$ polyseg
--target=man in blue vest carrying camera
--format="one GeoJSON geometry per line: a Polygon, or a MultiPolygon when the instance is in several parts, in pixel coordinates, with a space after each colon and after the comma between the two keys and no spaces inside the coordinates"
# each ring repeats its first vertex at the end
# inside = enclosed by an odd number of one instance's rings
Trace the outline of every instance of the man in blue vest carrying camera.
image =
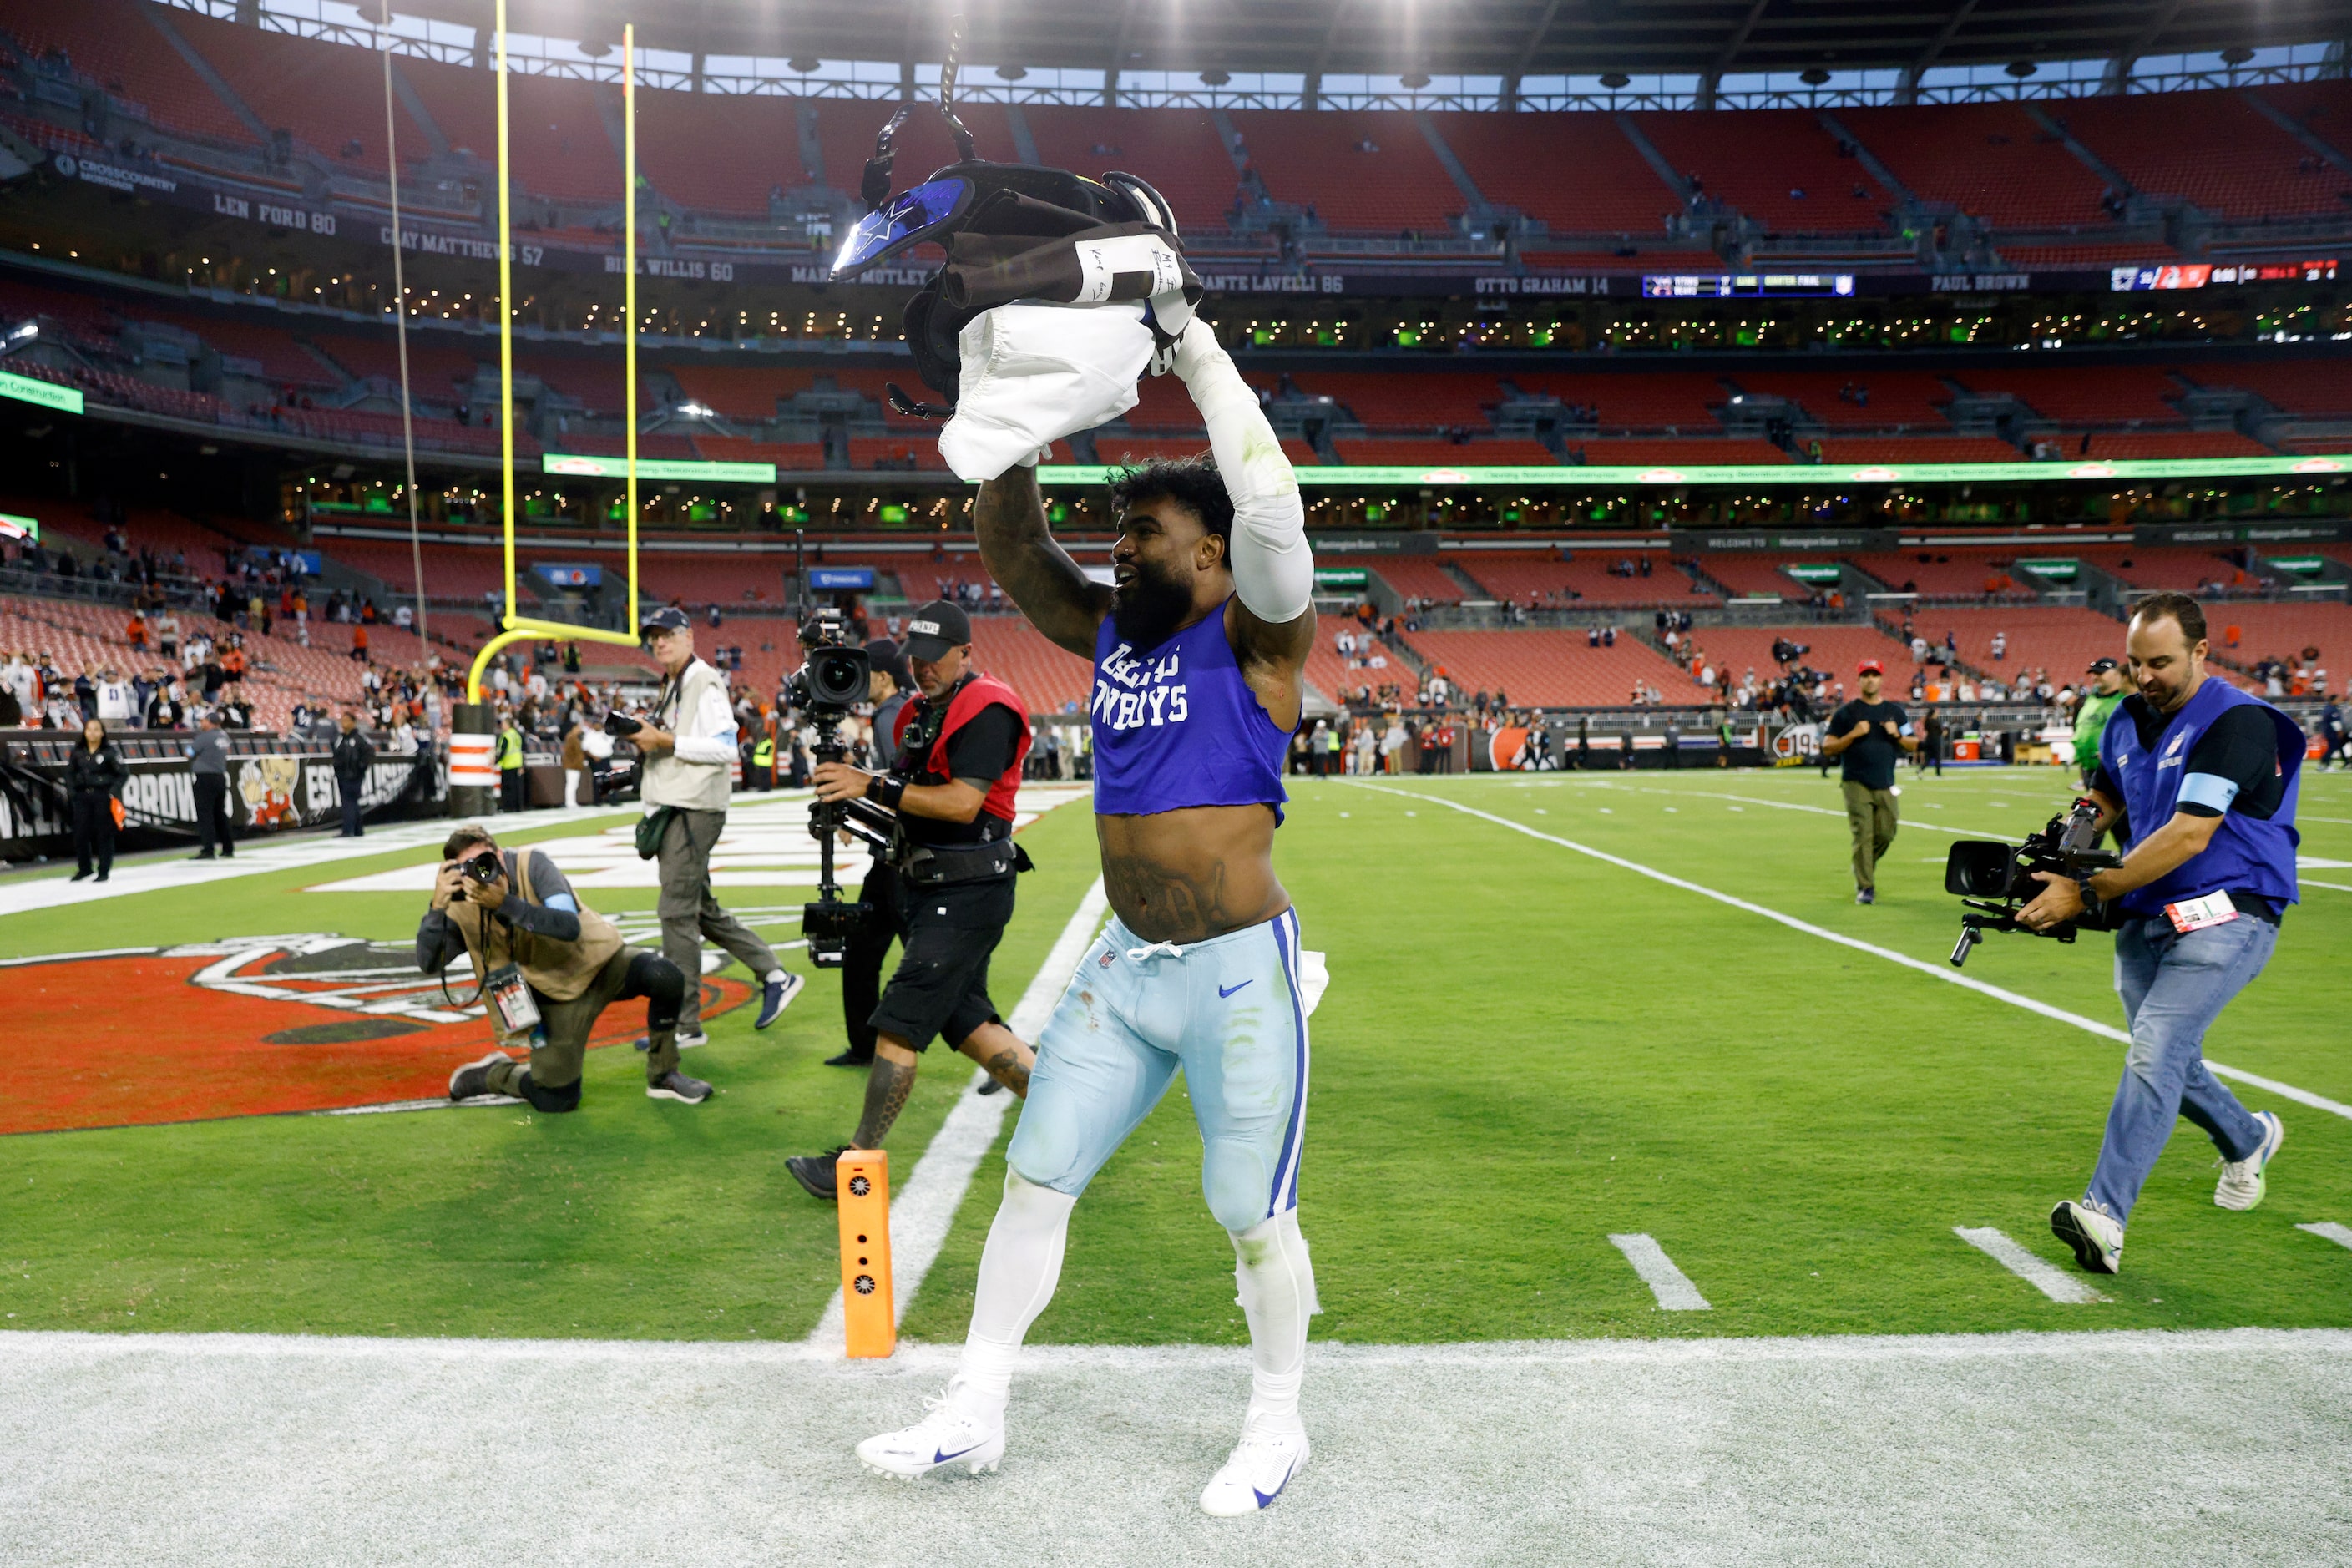
{"type": "Polygon", "coordinates": [[[2277,1115],[2248,1111],[2206,1067],[2200,1050],[2206,1031],[2228,1003],[2261,972],[2276,945],[2284,909],[2297,900],[2294,816],[2305,742],[2300,729],[2280,710],[2207,673],[2206,618],[2192,597],[2167,592],[2136,605],[2126,644],[2133,691],[2105,729],[2090,788],[2105,828],[2124,818],[2128,850],[2120,865],[2081,880],[2042,872],[2046,889],[2019,913],[2020,923],[2039,931],[2070,920],[2108,921],[2116,931],[2116,980],[2132,1037],[2098,1161],[2083,1201],[2057,1205],[2051,1226],[2090,1272],[2117,1274],[2126,1217],[2181,1113],[2209,1133],[2225,1162],[2213,1201],[2225,1209],[2251,1210],[2265,1196],[2266,1169],[2284,1139],[2277,1115]]]}

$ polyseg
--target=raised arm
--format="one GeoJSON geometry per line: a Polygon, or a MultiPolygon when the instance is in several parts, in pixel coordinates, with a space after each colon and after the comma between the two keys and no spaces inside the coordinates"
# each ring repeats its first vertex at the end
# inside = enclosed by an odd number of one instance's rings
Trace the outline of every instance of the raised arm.
{"type": "Polygon", "coordinates": [[[1227,617],[1228,637],[1244,670],[1256,669],[1291,681],[1302,668],[1314,637],[1312,554],[1305,537],[1303,504],[1295,471],[1252,389],[1239,374],[1206,321],[1194,318],[1178,345],[1174,366],[1203,418],[1218,470],[1234,507],[1228,558],[1236,593],[1227,617]]]}
{"type": "Polygon", "coordinates": [[[1034,468],[1024,464],[981,485],[974,512],[975,532],[983,563],[1028,619],[1055,645],[1090,660],[1095,656],[1097,630],[1111,606],[1112,588],[1091,580],[1050,534],[1034,468]]]}

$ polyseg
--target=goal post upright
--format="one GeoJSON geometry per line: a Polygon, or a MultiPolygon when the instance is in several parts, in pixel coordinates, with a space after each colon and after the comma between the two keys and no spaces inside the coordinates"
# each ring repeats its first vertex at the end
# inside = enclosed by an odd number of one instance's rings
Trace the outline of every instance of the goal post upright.
{"type": "Polygon", "coordinates": [[[512,331],[516,310],[512,283],[512,244],[507,0],[495,0],[495,46],[498,193],[501,489],[504,599],[499,629],[480,649],[468,670],[467,703],[480,704],[482,677],[491,659],[510,644],[543,637],[636,647],[640,640],[635,625],[639,584],[636,399],[635,243],[636,218],[633,24],[625,25],[623,67],[625,168],[624,232],[625,273],[625,411],[626,421],[626,627],[619,630],[578,626],[520,615],[517,608],[517,480],[515,468],[512,331]]]}

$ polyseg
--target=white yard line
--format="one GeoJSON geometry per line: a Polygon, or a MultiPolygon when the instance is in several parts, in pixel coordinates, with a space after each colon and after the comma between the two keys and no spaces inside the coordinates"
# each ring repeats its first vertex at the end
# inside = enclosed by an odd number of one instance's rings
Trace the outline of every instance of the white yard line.
{"type": "MultiPolygon", "coordinates": [[[[2119,1043],[2129,1043],[2126,1032],[2029,996],[1985,983],[1947,965],[1936,964],[1840,933],[1738,897],[1453,800],[1369,783],[1360,783],[1359,788],[1433,803],[1781,924],[1789,928],[1893,963],[1937,979],[2119,1043]]],[[[2205,1064],[2214,1074],[2244,1082],[2316,1110],[2352,1120],[2352,1106],[2284,1083],[2208,1059],[2205,1064]]]]}
{"type": "MultiPolygon", "coordinates": [[[[106,883],[70,881],[65,875],[0,885],[0,914],[15,914],[94,902],[147,892],[195,887],[273,872],[305,868],[439,845],[451,830],[450,819],[434,818],[371,826],[363,837],[352,839],[328,834],[283,840],[265,834],[239,839],[233,858],[200,862],[188,856],[135,865],[119,864],[106,883]]],[[[514,831],[607,819],[635,810],[635,806],[553,808],[491,820],[496,829],[514,831]]]]}
{"type": "MultiPolygon", "coordinates": [[[[894,1185],[890,1208],[890,1240],[895,1316],[901,1321],[943,1245],[973,1174],[993,1143],[1012,1095],[983,1096],[978,1091],[989,1079],[984,1070],[975,1069],[970,1083],[902,1184],[894,1185]]],[[[1013,1033],[1034,1045],[1078,963],[1103,924],[1109,907],[1100,877],[1091,884],[1006,1022],[1013,1033]]],[[[844,1342],[844,1303],[837,1289],[806,1342],[814,1349],[841,1354],[844,1342]]]]}
{"type": "Polygon", "coordinates": [[[1671,1260],[1654,1238],[1646,1234],[1612,1234],[1607,1238],[1622,1252],[1642,1279],[1650,1287],[1662,1311],[1708,1310],[1711,1305],[1685,1273],[1671,1260]]]}
{"type": "Polygon", "coordinates": [[[1402,1563],[1738,1563],[1761,1568],[1853,1563],[2200,1568],[2220,1555],[2279,1564],[2352,1560],[2352,1521],[2338,1506],[2352,1436],[2352,1332],[2313,1330],[1311,1346],[1303,1406],[1316,1460],[1269,1512],[1241,1521],[1202,1517],[1196,1493],[1229,1450],[1249,1391],[1246,1361],[1223,1347],[1034,1347],[1023,1354],[1003,1471],[901,1487],[862,1473],[850,1445],[910,1419],[954,1365],[956,1345],[906,1345],[891,1362],[847,1362],[802,1345],[52,1333],[0,1336],[0,1561],[200,1568],[252,1563],[575,1568],[852,1562],[878,1568],[1243,1568],[1402,1563]],[[2096,1509],[2053,1507],[2063,1497],[2096,1497],[2096,1509]]]}
{"type": "Polygon", "coordinates": [[[2352,1248],[2352,1228],[2332,1221],[2299,1224],[2296,1228],[2335,1242],[2348,1248],[2352,1248]]]}
{"type": "Polygon", "coordinates": [[[2109,1299],[2030,1251],[1995,1227],[1954,1226],[1954,1233],[1966,1242],[1992,1258],[2011,1272],[2032,1285],[2050,1300],[2065,1304],[2100,1303],[2109,1299]]]}
{"type": "MultiPolygon", "coordinates": [[[[1711,791],[1671,790],[1654,786],[1632,785],[1618,787],[1646,794],[1675,795],[1679,797],[1730,801],[1796,812],[1826,816],[1844,820],[1848,814],[1842,809],[1711,791]]],[[[1957,827],[1924,818],[1904,816],[1899,826],[1966,837],[2005,839],[2012,837],[2013,829],[1994,830],[1957,827]]]]}

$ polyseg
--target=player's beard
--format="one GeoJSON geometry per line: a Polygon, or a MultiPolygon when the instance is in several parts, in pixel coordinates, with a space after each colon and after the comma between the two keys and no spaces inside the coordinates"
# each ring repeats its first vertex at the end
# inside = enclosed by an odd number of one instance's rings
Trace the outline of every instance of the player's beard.
{"type": "Polygon", "coordinates": [[[1113,617],[1118,635],[1137,651],[1157,647],[1175,631],[1193,606],[1191,586],[1162,574],[1146,561],[1137,560],[1131,583],[1114,591],[1113,617]]]}

